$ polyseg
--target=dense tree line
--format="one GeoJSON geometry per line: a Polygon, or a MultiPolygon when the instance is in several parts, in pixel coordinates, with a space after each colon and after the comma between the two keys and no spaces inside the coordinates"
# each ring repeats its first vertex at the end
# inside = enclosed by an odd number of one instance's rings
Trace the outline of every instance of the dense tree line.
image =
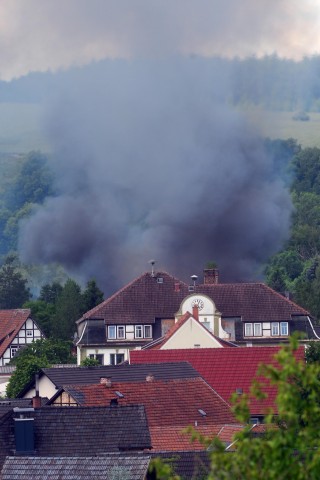
{"type": "MultiPolygon", "coordinates": [[[[216,57],[197,61],[205,61],[208,72],[213,72],[218,83],[227,86],[225,93],[225,99],[234,105],[254,105],[273,110],[296,111],[300,110],[311,111],[320,111],[320,56],[316,55],[303,58],[300,62],[290,59],[280,58],[275,54],[258,58],[253,56],[242,59],[238,58],[231,59],[216,57]]],[[[49,72],[45,73],[36,73],[8,82],[0,82],[2,102],[26,102],[41,103],[47,96],[60,89],[62,84],[73,80],[74,70],[70,70],[53,74],[49,72]]],[[[108,60],[94,63],[90,67],[93,75],[100,75],[108,65],[108,60]]],[[[215,84],[211,88],[215,90],[215,84]]]]}
{"type": "Polygon", "coordinates": [[[307,148],[303,149],[299,148],[293,153],[290,163],[292,178],[291,191],[294,208],[290,238],[282,250],[271,258],[266,268],[266,280],[271,287],[280,292],[288,291],[292,294],[295,301],[309,310],[319,321],[320,319],[320,225],[320,148],[307,148]]]}
{"type": "Polygon", "coordinates": [[[4,256],[11,251],[15,251],[17,247],[17,242],[18,224],[20,220],[29,214],[36,205],[42,204],[47,196],[53,194],[53,177],[49,167],[47,157],[39,152],[31,152],[27,155],[18,157],[0,157],[0,228],[1,232],[0,241],[0,255],[4,256]]]}

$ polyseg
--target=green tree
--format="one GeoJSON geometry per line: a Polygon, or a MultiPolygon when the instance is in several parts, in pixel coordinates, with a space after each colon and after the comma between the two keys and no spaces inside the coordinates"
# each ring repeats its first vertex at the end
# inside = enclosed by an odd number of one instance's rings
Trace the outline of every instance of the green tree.
{"type": "Polygon", "coordinates": [[[54,321],[52,327],[52,335],[56,338],[64,340],[72,340],[76,331],[76,327],[75,323],[81,316],[83,312],[83,301],[80,287],[73,279],[68,279],[65,284],[56,302],[56,313],[54,317],[54,321]]]}
{"type": "Polygon", "coordinates": [[[10,378],[7,388],[6,393],[9,398],[13,398],[17,396],[22,389],[30,382],[35,374],[42,368],[46,368],[53,364],[59,364],[76,363],[75,357],[71,354],[71,342],[64,342],[59,340],[49,339],[40,339],[19,350],[16,356],[12,359],[11,363],[16,365],[16,369],[10,378]]]}
{"type": "Polygon", "coordinates": [[[26,301],[30,299],[31,295],[27,285],[27,281],[22,275],[16,265],[16,257],[10,254],[6,259],[0,270],[0,308],[4,309],[21,308],[26,301]]]}
{"type": "Polygon", "coordinates": [[[61,284],[57,282],[53,282],[52,284],[47,284],[43,285],[40,291],[39,300],[43,301],[50,304],[56,304],[57,300],[59,296],[62,292],[63,288],[61,284]]]}
{"type": "Polygon", "coordinates": [[[88,280],[86,288],[83,293],[83,306],[84,312],[91,310],[93,308],[98,305],[102,302],[104,298],[104,294],[103,293],[98,287],[95,280],[93,279],[89,281],[88,280]]]}
{"type": "Polygon", "coordinates": [[[320,342],[316,341],[311,341],[313,342],[310,342],[306,349],[306,361],[309,363],[316,363],[320,364],[320,342]]]}
{"type": "Polygon", "coordinates": [[[50,337],[52,333],[52,327],[54,316],[56,312],[55,305],[45,302],[41,300],[31,300],[23,304],[23,308],[29,308],[31,311],[31,316],[46,337],[50,337]]]}
{"type": "Polygon", "coordinates": [[[48,195],[52,194],[52,182],[53,178],[48,165],[46,156],[37,151],[32,151],[26,156],[11,190],[10,197],[10,203],[15,209],[19,209],[26,203],[41,204],[48,195]]]}
{"type": "Polygon", "coordinates": [[[271,268],[269,274],[267,277],[267,283],[271,288],[280,293],[284,293],[287,289],[286,282],[286,273],[284,269],[284,268],[276,266],[271,271],[271,268]]]}
{"type": "Polygon", "coordinates": [[[46,357],[38,356],[29,356],[16,361],[16,369],[11,376],[8,384],[6,390],[6,394],[8,398],[15,398],[22,390],[32,379],[36,373],[38,373],[41,368],[45,368],[50,366],[49,362],[47,361],[46,357]]]}
{"type": "Polygon", "coordinates": [[[86,358],[82,360],[80,365],[83,366],[88,367],[95,366],[99,366],[99,362],[98,360],[94,358],[86,357],[86,358]]]}
{"type": "Polygon", "coordinates": [[[320,288],[320,266],[316,264],[317,260],[316,258],[312,263],[308,263],[302,275],[296,280],[294,290],[294,297],[296,302],[301,305],[309,311],[310,311],[313,316],[320,320],[320,298],[319,294],[320,288]]]}

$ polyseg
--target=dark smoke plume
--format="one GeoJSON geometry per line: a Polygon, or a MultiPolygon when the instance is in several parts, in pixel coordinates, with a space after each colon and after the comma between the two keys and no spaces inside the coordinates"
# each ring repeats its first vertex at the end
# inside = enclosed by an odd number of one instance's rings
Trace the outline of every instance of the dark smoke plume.
{"type": "Polygon", "coordinates": [[[62,86],[50,115],[48,126],[55,152],[53,163],[59,195],[50,199],[20,226],[20,251],[24,262],[61,262],[70,273],[84,279],[95,277],[107,294],[147,269],[148,260],[155,257],[158,266],[187,280],[190,274],[201,272],[207,261],[217,261],[223,281],[254,280],[260,274],[263,262],[281,247],[288,234],[291,210],[290,196],[272,160],[264,151],[262,141],[240,114],[229,107],[225,101],[229,79],[208,60],[176,58],[164,61],[111,62],[81,70],[62,86]]]}

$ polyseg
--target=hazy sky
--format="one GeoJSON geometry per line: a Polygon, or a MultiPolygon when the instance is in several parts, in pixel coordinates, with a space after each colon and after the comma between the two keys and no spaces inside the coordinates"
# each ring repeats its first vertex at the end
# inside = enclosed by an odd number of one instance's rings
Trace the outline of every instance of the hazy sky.
{"type": "Polygon", "coordinates": [[[178,53],[210,56],[216,54],[233,55],[270,54],[276,52],[281,56],[298,58],[302,56],[320,52],[319,18],[320,0],[0,0],[0,78],[8,80],[32,72],[84,64],[94,59],[112,58],[161,57],[178,53]]]}

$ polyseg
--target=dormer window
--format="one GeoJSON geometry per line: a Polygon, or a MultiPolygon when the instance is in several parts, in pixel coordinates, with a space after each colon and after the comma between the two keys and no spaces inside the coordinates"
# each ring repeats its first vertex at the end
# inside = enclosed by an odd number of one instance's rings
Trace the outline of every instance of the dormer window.
{"type": "Polygon", "coordinates": [[[288,336],[288,322],[272,322],[271,325],[271,335],[274,336],[288,336]]]}
{"type": "Polygon", "coordinates": [[[160,284],[164,283],[163,282],[163,278],[162,277],[158,277],[157,279],[157,283],[160,284]]]}
{"type": "Polygon", "coordinates": [[[108,338],[111,339],[116,339],[116,326],[108,326],[108,338]]]}
{"type": "Polygon", "coordinates": [[[248,337],[253,336],[262,336],[262,327],[261,323],[245,323],[244,326],[244,335],[248,337]]]}

